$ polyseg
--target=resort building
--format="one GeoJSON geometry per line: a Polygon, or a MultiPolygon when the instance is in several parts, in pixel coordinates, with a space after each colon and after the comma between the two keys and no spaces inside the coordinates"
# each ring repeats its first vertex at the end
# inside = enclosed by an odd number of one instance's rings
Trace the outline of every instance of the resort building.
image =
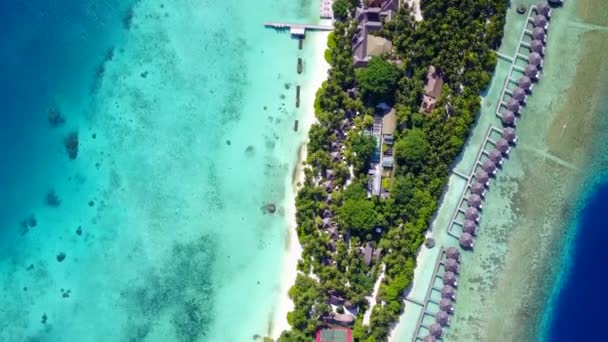
{"type": "Polygon", "coordinates": [[[441,75],[436,71],[435,67],[431,65],[429,68],[427,75],[427,82],[424,89],[424,93],[422,102],[421,107],[421,111],[429,113],[434,109],[437,102],[441,94],[442,89],[444,81],[441,75]]]}
{"type": "Polygon", "coordinates": [[[392,43],[388,40],[384,38],[372,35],[371,32],[378,30],[382,27],[382,23],[391,20],[399,7],[399,0],[373,0],[368,2],[368,7],[357,7],[354,18],[358,21],[358,25],[353,41],[354,67],[366,67],[372,57],[387,54],[392,51],[392,43]]]}

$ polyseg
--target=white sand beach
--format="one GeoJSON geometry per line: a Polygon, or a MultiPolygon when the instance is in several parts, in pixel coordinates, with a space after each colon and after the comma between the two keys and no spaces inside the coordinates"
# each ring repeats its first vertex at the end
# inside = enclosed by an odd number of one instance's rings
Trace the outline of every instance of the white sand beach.
{"type": "Polygon", "coordinates": [[[306,159],[306,147],[308,130],[315,121],[314,104],[315,94],[327,77],[329,65],[324,58],[324,53],[327,43],[328,32],[308,33],[304,44],[311,46],[313,59],[304,62],[307,67],[312,68],[312,73],[307,83],[302,85],[302,115],[299,122],[299,130],[303,137],[294,167],[294,177],[286,180],[290,184],[285,188],[290,193],[286,194],[285,213],[289,221],[285,252],[281,265],[282,273],[274,313],[270,326],[270,337],[275,339],[279,337],[282,331],[290,329],[286,316],[293,308],[293,303],[288,295],[289,288],[294,284],[297,274],[297,263],[301,256],[302,248],[298,240],[296,219],[295,196],[299,187],[304,179],[303,164],[306,159]]]}

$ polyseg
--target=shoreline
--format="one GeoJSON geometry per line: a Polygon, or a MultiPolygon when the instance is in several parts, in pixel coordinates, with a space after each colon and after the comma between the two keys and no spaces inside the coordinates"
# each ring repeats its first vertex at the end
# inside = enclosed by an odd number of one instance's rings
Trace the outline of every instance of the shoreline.
{"type": "Polygon", "coordinates": [[[283,204],[285,209],[287,232],[285,243],[285,252],[282,259],[281,274],[275,307],[268,328],[268,336],[276,340],[284,330],[289,330],[290,326],[287,321],[287,313],[293,309],[294,305],[288,294],[289,289],[295,282],[298,273],[297,264],[301,257],[302,248],[299,242],[297,232],[295,198],[300,185],[304,179],[304,165],[307,155],[308,130],[315,121],[314,104],[316,93],[326,79],[329,65],[324,58],[324,52],[326,48],[329,32],[315,32],[313,37],[310,33],[307,41],[312,44],[314,60],[307,63],[312,73],[312,77],[303,86],[304,91],[302,98],[302,116],[299,120],[299,129],[297,134],[304,134],[297,150],[293,171],[286,181],[288,183],[286,200],[283,204]]]}

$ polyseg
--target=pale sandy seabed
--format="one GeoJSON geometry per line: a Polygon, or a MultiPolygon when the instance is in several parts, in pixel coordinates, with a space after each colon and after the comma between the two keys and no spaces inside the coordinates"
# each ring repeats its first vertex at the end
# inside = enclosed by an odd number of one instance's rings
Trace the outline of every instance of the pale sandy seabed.
{"type": "MultiPolygon", "coordinates": [[[[474,252],[463,255],[455,312],[444,334],[445,341],[533,341],[540,332],[541,320],[551,293],[562,269],[563,245],[572,232],[567,223],[576,205],[577,191],[588,175],[587,168],[598,143],[605,144],[606,138],[599,135],[600,119],[607,111],[605,95],[608,89],[608,7],[598,0],[570,1],[562,8],[554,9],[550,25],[544,71],[518,123],[519,142],[488,192],[474,252]]],[[[495,75],[482,103],[482,112],[455,170],[467,172],[472,165],[489,125],[502,127],[494,112],[510,63],[499,59],[495,75]]],[[[438,239],[440,245],[454,245],[458,242],[444,233],[465,182],[452,175],[448,189],[433,225],[430,235],[438,239]]],[[[514,55],[525,16],[518,15],[514,9],[520,3],[533,4],[537,1],[515,1],[509,10],[501,54],[514,55]]],[[[411,296],[419,300],[424,297],[438,250],[422,250],[411,296]]],[[[411,341],[414,327],[421,310],[414,305],[406,302],[406,311],[394,333],[394,341],[411,341]]]]}

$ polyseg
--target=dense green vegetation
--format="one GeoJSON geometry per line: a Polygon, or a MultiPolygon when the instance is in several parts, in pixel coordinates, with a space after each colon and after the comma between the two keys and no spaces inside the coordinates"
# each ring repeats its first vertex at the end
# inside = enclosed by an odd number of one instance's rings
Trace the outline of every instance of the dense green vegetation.
{"type": "MultiPolygon", "coordinates": [[[[352,65],[351,41],[356,24],[347,19],[336,23],[328,54],[331,65],[328,79],[318,92],[315,107],[318,122],[310,130],[309,155],[305,181],[296,198],[298,234],[304,252],[298,267],[302,273],[289,293],[296,307],[287,317],[293,329],[281,335],[281,341],[310,341],[314,328],[323,324],[318,320],[332,309],[326,304],[331,294],[351,300],[363,313],[368,305],[364,297],[370,294],[383,262],[385,266],[385,277],[377,297],[382,304],[374,306],[369,327],[362,325],[362,314],[358,315],[353,331],[356,341],[386,341],[391,326],[403,310],[403,291],[411,284],[416,255],[447,179],[451,165],[462,148],[470,128],[480,108],[480,94],[487,86],[496,63],[495,50],[500,43],[507,3],[503,0],[427,0],[422,2],[424,21],[416,23],[405,8],[378,33],[391,40],[402,63],[397,67],[380,58],[372,60],[368,68],[355,71],[352,65]],[[367,198],[365,169],[369,161],[370,142],[361,131],[370,124],[370,114],[379,100],[394,104],[397,111],[398,129],[395,135],[395,171],[389,184],[382,184],[391,191],[389,198],[367,198]],[[348,116],[353,114],[357,129],[349,131],[345,144],[347,160],[354,168],[354,178],[348,187],[334,191],[330,196],[315,180],[328,169],[339,170],[338,184],[343,184],[350,175],[343,162],[333,162],[329,156],[331,143],[337,138],[333,133],[348,116]],[[426,73],[431,64],[444,75],[445,83],[440,100],[432,113],[424,114],[419,111],[426,73]],[[334,213],[341,234],[350,236],[350,249],[342,238],[332,248],[330,238],[321,229],[321,217],[326,208],[334,213]],[[357,247],[367,242],[383,249],[381,260],[366,265],[357,247]],[[350,97],[347,90],[356,88],[361,96],[350,97]],[[320,281],[308,276],[312,271],[320,281]]],[[[345,6],[347,13],[353,7],[345,6]]]]}

